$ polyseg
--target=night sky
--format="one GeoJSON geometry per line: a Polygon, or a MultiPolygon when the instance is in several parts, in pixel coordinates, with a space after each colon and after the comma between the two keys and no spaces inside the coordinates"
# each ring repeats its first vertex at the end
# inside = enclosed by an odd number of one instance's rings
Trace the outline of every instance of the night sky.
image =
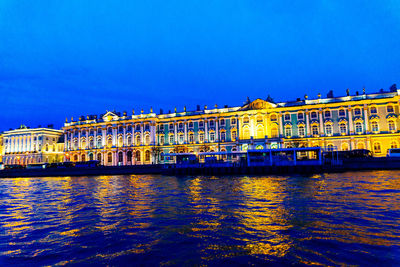
{"type": "Polygon", "coordinates": [[[89,1],[79,0],[50,1],[30,0],[0,0],[0,85],[1,99],[0,130],[7,130],[23,124],[33,127],[52,123],[61,128],[64,119],[89,114],[100,114],[108,110],[140,112],[142,108],[147,112],[153,107],[156,112],[163,108],[164,112],[187,105],[188,110],[195,109],[197,104],[210,106],[241,105],[246,99],[265,98],[270,94],[276,101],[293,100],[306,94],[311,98],[320,93],[324,95],[332,89],[335,95],[344,95],[347,87],[352,93],[365,87],[368,93],[382,88],[386,90],[394,83],[400,84],[400,0],[361,1],[320,0],[312,1],[221,0],[217,1],[197,0],[184,1],[164,0],[134,1],[102,0],[89,1]]]}

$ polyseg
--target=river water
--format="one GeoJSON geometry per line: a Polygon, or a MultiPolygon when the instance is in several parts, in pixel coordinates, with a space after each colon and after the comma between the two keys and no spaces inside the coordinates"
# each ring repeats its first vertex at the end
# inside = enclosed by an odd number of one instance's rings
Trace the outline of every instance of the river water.
{"type": "Polygon", "coordinates": [[[314,265],[336,266],[341,265],[400,266],[400,171],[380,171],[302,176],[182,177],[151,175],[0,179],[0,266],[73,265],[189,265],[314,265]]]}

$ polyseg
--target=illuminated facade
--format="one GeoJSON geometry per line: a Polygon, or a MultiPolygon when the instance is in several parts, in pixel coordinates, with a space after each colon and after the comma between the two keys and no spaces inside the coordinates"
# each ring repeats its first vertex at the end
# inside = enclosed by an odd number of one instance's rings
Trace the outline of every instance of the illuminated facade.
{"type": "Polygon", "coordinates": [[[7,165],[15,164],[24,165],[35,163],[43,163],[62,162],[63,160],[64,151],[63,132],[60,130],[45,128],[37,128],[31,129],[24,126],[22,126],[18,129],[7,131],[3,133],[3,146],[4,150],[3,163],[7,165]]]}
{"type": "Polygon", "coordinates": [[[3,136],[4,135],[0,134],[0,164],[3,163],[4,148],[3,145],[3,136]]]}
{"type": "Polygon", "coordinates": [[[77,121],[66,122],[64,127],[66,160],[76,161],[99,160],[105,165],[122,165],[149,164],[169,162],[170,158],[163,156],[170,153],[184,153],[245,151],[251,149],[301,147],[322,147],[326,150],[338,150],[367,149],[372,151],[375,156],[386,156],[387,149],[399,147],[400,138],[399,127],[399,99],[400,91],[392,91],[340,97],[333,97],[331,92],[327,98],[308,99],[308,97],[296,101],[275,103],[269,97],[267,100],[257,99],[253,101],[248,100],[244,106],[207,109],[207,107],[193,111],[176,112],[165,114],[145,113],[131,115],[108,112],[100,116],[91,115],[81,118],[77,121]]]}

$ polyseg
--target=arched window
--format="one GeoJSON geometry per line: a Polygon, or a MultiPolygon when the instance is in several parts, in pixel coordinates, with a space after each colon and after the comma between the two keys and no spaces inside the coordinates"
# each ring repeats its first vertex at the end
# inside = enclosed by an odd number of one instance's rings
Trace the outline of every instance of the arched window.
{"type": "Polygon", "coordinates": [[[299,126],[298,129],[298,133],[300,137],[304,137],[305,135],[305,127],[303,126],[299,126]]]}
{"type": "Polygon", "coordinates": [[[147,150],[145,152],[145,161],[148,162],[150,161],[150,152],[151,151],[147,150]]]}
{"type": "Polygon", "coordinates": [[[89,160],[92,161],[94,160],[94,156],[93,153],[90,153],[89,156],[89,160]]]}
{"type": "Polygon", "coordinates": [[[349,150],[349,146],[347,142],[344,142],[344,144],[343,142],[341,146],[342,150],[343,151],[348,151],[349,150]]]}
{"type": "Polygon", "coordinates": [[[183,129],[183,123],[181,122],[177,125],[179,125],[179,129],[183,129]]]}
{"type": "Polygon", "coordinates": [[[357,133],[362,133],[363,132],[362,123],[360,122],[356,122],[355,127],[356,134],[357,133]]]}
{"type": "Polygon", "coordinates": [[[270,120],[273,122],[277,121],[277,117],[274,113],[272,116],[271,114],[270,120]]]}
{"type": "Polygon", "coordinates": [[[45,146],[45,150],[46,152],[49,151],[49,145],[47,143],[45,146]]]}
{"type": "Polygon", "coordinates": [[[133,151],[128,151],[127,154],[127,162],[131,163],[132,161],[132,155],[133,157],[132,152],[133,151]]]}
{"type": "Polygon", "coordinates": [[[273,126],[271,129],[271,138],[275,138],[279,137],[279,135],[278,130],[276,126],[273,126]]]}
{"type": "Polygon", "coordinates": [[[381,153],[381,146],[379,142],[375,142],[373,146],[374,152],[374,153],[379,154],[381,153]]]}
{"type": "Polygon", "coordinates": [[[183,144],[184,140],[184,136],[183,133],[180,133],[178,136],[179,143],[182,144],[183,144]]]}
{"type": "Polygon", "coordinates": [[[215,140],[215,132],[210,132],[209,136],[210,142],[214,142],[215,140]]]}
{"type": "Polygon", "coordinates": [[[333,151],[334,149],[334,148],[333,144],[328,144],[327,147],[327,151],[333,151]]]}
{"type": "Polygon", "coordinates": [[[194,142],[194,135],[195,134],[191,133],[189,135],[189,142],[192,143],[194,142]]]}
{"type": "Polygon", "coordinates": [[[331,117],[331,113],[330,110],[326,110],[324,113],[324,117],[326,118],[330,118],[331,117]]]}
{"type": "Polygon", "coordinates": [[[284,115],[284,120],[287,121],[288,121],[292,118],[290,118],[290,115],[291,114],[287,113],[284,115]]]}
{"type": "Polygon", "coordinates": [[[256,117],[258,118],[256,119],[258,123],[262,123],[263,121],[263,117],[260,115],[256,117]]]}
{"type": "Polygon", "coordinates": [[[211,127],[215,127],[215,123],[214,120],[210,120],[209,123],[210,128],[211,127]]]}
{"type": "Polygon", "coordinates": [[[340,109],[339,112],[339,117],[345,117],[346,116],[346,112],[345,109],[340,109]]]}
{"type": "Polygon", "coordinates": [[[298,120],[303,120],[304,118],[304,113],[303,112],[299,112],[297,115],[298,120]]]}
{"type": "Polygon", "coordinates": [[[247,116],[246,115],[243,119],[243,123],[249,123],[249,117],[247,116]]]}
{"type": "Polygon", "coordinates": [[[145,137],[145,144],[148,145],[150,144],[150,135],[147,134],[145,137]]]}
{"type": "Polygon", "coordinates": [[[393,113],[394,111],[394,109],[392,105],[388,105],[387,108],[387,112],[389,113],[393,113]]]}
{"type": "Polygon", "coordinates": [[[236,130],[232,130],[234,131],[231,131],[231,140],[234,141],[237,139],[237,134],[236,130]]]}
{"type": "Polygon", "coordinates": [[[347,133],[347,127],[345,123],[341,123],[339,126],[340,130],[340,132],[343,136],[344,135],[347,133]]]}
{"type": "Polygon", "coordinates": [[[190,127],[188,128],[193,128],[194,127],[194,123],[191,121],[190,121],[188,126],[190,127]]]}
{"type": "Polygon", "coordinates": [[[375,107],[371,107],[370,112],[372,114],[377,114],[377,108],[375,107]]]}
{"type": "Polygon", "coordinates": [[[250,130],[248,126],[246,127],[244,127],[243,130],[243,139],[250,139],[250,130]]]}
{"type": "Polygon", "coordinates": [[[326,126],[325,124],[325,134],[329,136],[332,135],[332,125],[331,124],[327,124],[326,126]]]}
{"type": "Polygon", "coordinates": [[[173,144],[174,142],[174,135],[170,134],[172,135],[169,135],[169,144],[173,144]]]}
{"type": "Polygon", "coordinates": [[[127,144],[128,146],[132,145],[132,138],[129,134],[127,137],[127,144]]]}
{"type": "Polygon", "coordinates": [[[102,157],[101,153],[98,153],[97,156],[97,160],[101,162],[102,158],[102,157]]]}
{"type": "Polygon", "coordinates": [[[118,139],[118,146],[121,147],[123,146],[123,140],[122,136],[119,136],[118,139]]]}
{"type": "Polygon", "coordinates": [[[365,149],[365,145],[363,141],[362,143],[361,141],[357,143],[357,149],[365,149]]]}
{"type": "Polygon", "coordinates": [[[121,163],[123,162],[123,152],[118,152],[118,162],[121,163]]]}
{"type": "Polygon", "coordinates": [[[313,111],[312,113],[311,111],[311,117],[312,119],[316,119],[317,117],[317,112],[313,111]]]}
{"type": "Polygon", "coordinates": [[[285,127],[285,137],[290,138],[292,135],[292,128],[290,127],[285,127]]]}
{"type": "Polygon", "coordinates": [[[135,155],[136,161],[141,161],[141,154],[139,150],[136,150],[135,155]]]}
{"type": "Polygon", "coordinates": [[[388,125],[389,131],[395,131],[396,129],[394,121],[390,120],[389,122],[388,120],[388,125]]]}
{"type": "Polygon", "coordinates": [[[379,131],[378,124],[376,121],[372,121],[371,123],[371,127],[373,132],[378,132],[379,131]]]}
{"type": "Polygon", "coordinates": [[[312,131],[313,135],[318,135],[319,133],[319,127],[317,125],[313,125],[312,127],[312,131]]]}
{"type": "Polygon", "coordinates": [[[112,163],[112,154],[110,151],[107,155],[107,159],[108,163],[112,163]]]}
{"type": "Polygon", "coordinates": [[[89,147],[92,148],[94,147],[94,141],[92,137],[89,141],[89,147]]]}
{"type": "Polygon", "coordinates": [[[100,148],[102,146],[102,142],[101,138],[98,138],[97,141],[97,148],[100,148]]]}
{"type": "Polygon", "coordinates": [[[220,132],[220,141],[224,142],[226,138],[226,133],[224,132],[220,132]]]}
{"type": "Polygon", "coordinates": [[[361,109],[359,108],[355,108],[354,111],[354,115],[357,115],[355,116],[361,115],[361,109]]]}
{"type": "Polygon", "coordinates": [[[112,139],[110,136],[107,140],[107,145],[108,147],[112,147],[112,139]]]}
{"type": "Polygon", "coordinates": [[[78,155],[74,155],[74,161],[77,162],[78,160],[78,155]]]}
{"type": "Polygon", "coordinates": [[[140,135],[137,135],[136,138],[136,144],[138,147],[141,143],[141,139],[140,135]]]}
{"type": "Polygon", "coordinates": [[[264,130],[263,126],[262,125],[258,125],[257,127],[256,138],[260,139],[265,137],[264,130]]]}

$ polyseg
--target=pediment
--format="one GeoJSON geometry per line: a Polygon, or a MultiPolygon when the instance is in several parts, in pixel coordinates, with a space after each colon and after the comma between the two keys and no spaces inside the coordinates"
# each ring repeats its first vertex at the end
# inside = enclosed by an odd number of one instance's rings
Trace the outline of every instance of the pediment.
{"type": "Polygon", "coordinates": [[[249,103],[244,105],[241,109],[242,110],[252,110],[267,109],[276,107],[276,104],[260,99],[257,99],[249,103]]]}
{"type": "Polygon", "coordinates": [[[107,113],[103,115],[102,119],[105,121],[110,121],[117,120],[119,119],[118,115],[115,114],[115,113],[108,111],[107,112],[107,113]]]}

